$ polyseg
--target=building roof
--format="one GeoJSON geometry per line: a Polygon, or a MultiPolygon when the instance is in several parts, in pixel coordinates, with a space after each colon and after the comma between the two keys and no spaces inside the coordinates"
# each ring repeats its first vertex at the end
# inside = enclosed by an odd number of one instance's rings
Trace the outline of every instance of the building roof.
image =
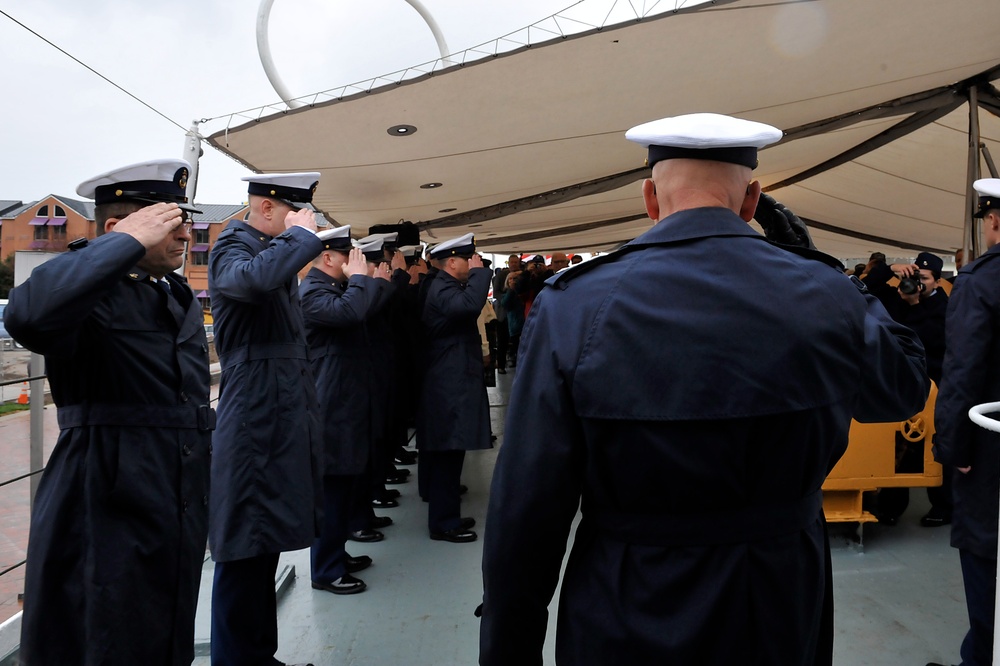
{"type": "MultiPolygon", "coordinates": [[[[89,220],[94,220],[94,203],[89,201],[82,201],[58,195],[51,194],[40,199],[26,203],[10,200],[0,200],[0,216],[7,219],[13,218],[38,205],[49,198],[53,198],[89,220]]],[[[193,215],[194,221],[211,222],[226,222],[246,208],[246,204],[233,205],[229,204],[195,204],[203,213],[193,215]]]]}
{"type": "Polygon", "coordinates": [[[199,222],[227,222],[246,208],[246,204],[233,205],[231,204],[205,204],[196,202],[193,205],[203,212],[193,214],[192,221],[199,222]]]}
{"type": "Polygon", "coordinates": [[[0,214],[4,218],[8,219],[16,217],[25,211],[33,207],[50,198],[52,198],[89,220],[94,218],[93,212],[94,206],[93,202],[82,201],[54,194],[50,194],[40,199],[26,203],[16,202],[18,205],[5,210],[3,206],[4,201],[0,201],[0,214]]]}

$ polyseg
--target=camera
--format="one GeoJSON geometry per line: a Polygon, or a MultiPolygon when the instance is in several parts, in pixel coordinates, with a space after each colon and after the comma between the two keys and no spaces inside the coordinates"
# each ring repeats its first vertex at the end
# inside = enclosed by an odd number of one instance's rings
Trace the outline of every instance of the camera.
{"type": "Polygon", "coordinates": [[[901,293],[907,295],[911,295],[919,293],[924,290],[924,285],[918,277],[905,277],[900,280],[898,288],[901,293]]]}

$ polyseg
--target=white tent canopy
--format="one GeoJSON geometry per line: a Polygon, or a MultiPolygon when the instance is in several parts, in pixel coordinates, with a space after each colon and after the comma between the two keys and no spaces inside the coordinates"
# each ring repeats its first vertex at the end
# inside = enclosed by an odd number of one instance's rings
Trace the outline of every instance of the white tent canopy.
{"type": "MultiPolygon", "coordinates": [[[[737,0],[644,17],[444,67],[440,62],[371,84],[312,96],[305,107],[264,116],[265,109],[231,116],[231,126],[208,137],[211,144],[258,171],[318,171],[323,174],[314,202],[329,218],[363,233],[372,225],[411,220],[419,224],[426,239],[434,242],[472,231],[485,252],[606,251],[648,229],[637,184],[648,174],[642,149],[624,140],[625,129],[654,118],[699,111],[724,113],[773,124],[787,133],[782,142],[761,152],[757,175],[765,189],[811,224],[818,248],[843,258],[863,257],[876,250],[899,257],[924,249],[946,254],[962,246],[970,208],[970,94],[979,99],[975,119],[987,153],[1000,154],[1000,94],[992,83],[1000,77],[1000,41],[996,37],[997,0],[817,0],[811,1],[737,0]]],[[[564,29],[557,16],[548,27],[548,38],[564,29]]],[[[973,170],[987,169],[983,154],[977,150],[973,170]]]]}

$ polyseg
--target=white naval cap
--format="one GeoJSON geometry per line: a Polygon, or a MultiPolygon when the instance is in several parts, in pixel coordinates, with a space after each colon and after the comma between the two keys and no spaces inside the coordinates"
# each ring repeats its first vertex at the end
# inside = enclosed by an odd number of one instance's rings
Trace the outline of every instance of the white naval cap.
{"type": "Polygon", "coordinates": [[[321,174],[317,172],[300,172],[298,173],[281,173],[259,174],[243,177],[242,180],[249,183],[248,194],[263,196],[279,200],[296,210],[303,208],[312,201],[321,174]]]}
{"type": "Polygon", "coordinates": [[[339,227],[326,229],[317,233],[317,236],[323,243],[324,250],[334,250],[348,252],[352,247],[352,241],[350,235],[350,225],[347,225],[339,227]]]}
{"type": "Polygon", "coordinates": [[[400,246],[398,249],[402,254],[403,256],[408,258],[410,257],[419,256],[420,247],[415,245],[408,245],[404,246],[400,246]]]}
{"type": "Polygon", "coordinates": [[[769,125],[714,113],[695,113],[666,118],[645,123],[632,128],[626,132],[626,139],[648,148],[647,162],[650,167],[662,160],[676,158],[700,159],[736,163],[754,169],[757,165],[757,150],[782,139],[782,131],[769,125]]]}
{"type": "Polygon", "coordinates": [[[972,186],[979,195],[979,210],[975,213],[974,217],[982,217],[992,209],[1000,209],[1000,178],[990,178],[975,180],[972,186]]]}
{"type": "Polygon", "coordinates": [[[145,203],[177,203],[182,209],[198,213],[202,212],[189,205],[185,190],[190,172],[190,166],[185,160],[169,158],[154,160],[133,164],[108,171],[85,181],[77,187],[77,194],[88,199],[94,199],[96,205],[125,201],[145,203]]]}
{"type": "Polygon", "coordinates": [[[468,258],[475,254],[475,241],[473,233],[469,233],[460,237],[444,241],[433,248],[430,252],[430,256],[434,259],[441,259],[453,256],[465,257],[468,258]]]}
{"type": "Polygon", "coordinates": [[[359,243],[363,244],[372,242],[376,240],[382,240],[384,244],[384,248],[390,250],[397,249],[398,232],[392,232],[390,233],[379,233],[371,234],[363,238],[359,239],[359,243]]]}
{"type": "Polygon", "coordinates": [[[365,243],[358,241],[356,245],[363,253],[367,261],[377,263],[384,261],[384,253],[383,249],[384,243],[380,237],[365,243]]]}

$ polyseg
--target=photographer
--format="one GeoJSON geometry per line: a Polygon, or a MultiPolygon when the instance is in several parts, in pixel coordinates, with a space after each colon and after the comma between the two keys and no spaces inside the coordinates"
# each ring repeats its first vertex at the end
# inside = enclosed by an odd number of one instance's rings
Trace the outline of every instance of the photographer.
{"type": "MultiPolygon", "coordinates": [[[[940,387],[945,349],[945,317],[948,305],[948,296],[939,285],[943,263],[942,258],[927,252],[921,252],[913,264],[893,264],[890,269],[901,277],[897,290],[899,299],[889,310],[894,319],[917,333],[926,350],[927,375],[940,387]]],[[[942,487],[928,488],[928,496],[932,505],[930,511],[921,518],[921,526],[932,527],[950,524],[952,509],[949,471],[945,470],[942,487]]],[[[879,495],[879,521],[893,525],[908,505],[908,488],[882,489],[879,495]]],[[[923,444],[915,445],[897,437],[897,472],[921,472],[923,468],[923,444]]]]}

